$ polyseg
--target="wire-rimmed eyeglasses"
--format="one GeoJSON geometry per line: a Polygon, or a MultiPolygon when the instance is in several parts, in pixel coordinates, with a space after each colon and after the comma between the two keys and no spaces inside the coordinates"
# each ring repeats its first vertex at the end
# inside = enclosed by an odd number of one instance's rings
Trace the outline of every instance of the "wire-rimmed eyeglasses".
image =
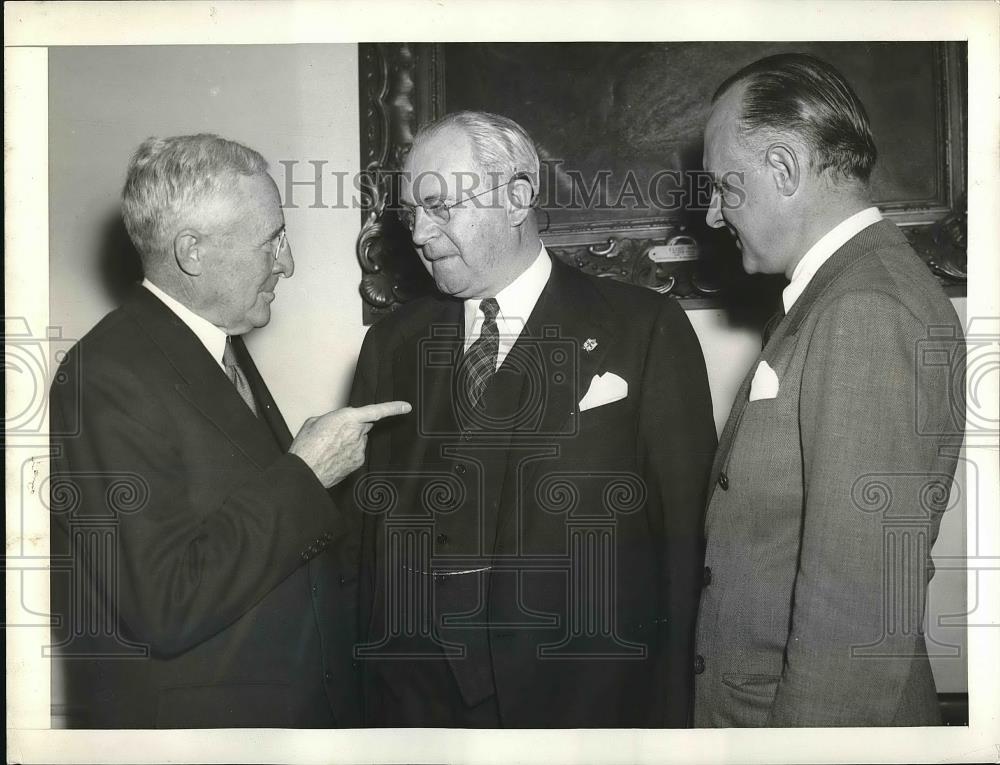
{"type": "Polygon", "coordinates": [[[504,187],[516,180],[528,180],[527,173],[520,172],[514,174],[506,181],[483,191],[469,196],[450,204],[439,203],[429,204],[420,203],[414,207],[401,202],[397,211],[397,215],[401,223],[411,231],[415,229],[416,219],[416,211],[418,207],[424,210],[433,222],[441,226],[447,225],[451,218],[451,210],[467,202],[504,187]]]}
{"type": "Polygon", "coordinates": [[[282,227],[273,255],[274,262],[278,261],[282,248],[287,244],[287,235],[286,228],[282,227]]]}

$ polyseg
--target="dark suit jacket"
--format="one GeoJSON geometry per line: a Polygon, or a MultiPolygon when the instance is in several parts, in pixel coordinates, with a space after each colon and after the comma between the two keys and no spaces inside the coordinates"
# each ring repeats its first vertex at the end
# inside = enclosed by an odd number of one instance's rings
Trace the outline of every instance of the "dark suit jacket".
{"type": "MultiPolygon", "coordinates": [[[[552,273],[522,333],[485,392],[486,422],[469,425],[454,405],[455,362],[462,356],[462,301],[441,297],[416,300],[371,327],[362,349],[352,394],[353,405],[398,398],[414,403],[413,414],[382,423],[370,435],[368,464],[355,485],[355,500],[365,511],[361,593],[362,629],[372,647],[362,663],[367,679],[369,723],[380,724],[378,694],[416,684],[428,654],[444,661],[457,689],[456,702],[471,708],[493,697],[503,727],[652,727],[688,725],[694,612],[701,578],[700,535],[705,482],[716,440],[704,361],[698,341],[678,303],[655,293],[587,276],[554,260],[552,273]],[[628,383],[628,398],[581,412],[578,406],[595,374],[614,373],[628,383]],[[385,653],[409,652],[412,659],[385,658],[385,653]],[[489,566],[490,571],[450,575],[489,566]]],[[[425,711],[433,702],[416,693],[402,725],[440,724],[425,711]]]]}
{"type": "Polygon", "coordinates": [[[708,569],[698,622],[697,650],[703,672],[697,676],[695,720],[697,726],[829,726],[924,725],[939,722],[934,684],[921,631],[927,584],[934,570],[929,555],[947,499],[961,437],[962,334],[956,314],[942,290],[893,224],[884,220],[858,233],[821,267],[772,336],[738,392],[714,465],[706,523],[708,569]],[[748,401],[758,362],[766,361],[778,376],[777,397],[748,401]]]}
{"type": "Polygon", "coordinates": [[[338,509],[312,471],[287,449],[291,436],[241,341],[233,342],[262,412],[256,419],[214,359],[187,326],[147,290],[139,288],[121,307],[108,315],[71,350],[61,366],[50,400],[53,438],[53,603],[62,620],[54,630],[73,725],[87,727],[347,726],[357,720],[356,687],[341,657],[349,657],[354,616],[342,606],[341,576],[333,550],[344,533],[338,509]]]}

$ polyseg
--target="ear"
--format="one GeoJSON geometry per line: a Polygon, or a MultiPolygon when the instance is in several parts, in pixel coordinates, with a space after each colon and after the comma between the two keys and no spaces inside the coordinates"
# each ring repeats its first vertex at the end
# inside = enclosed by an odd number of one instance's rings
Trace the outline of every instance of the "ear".
{"type": "Polygon", "coordinates": [[[510,182],[507,188],[507,200],[508,216],[512,226],[521,226],[531,210],[534,197],[534,190],[530,181],[524,177],[517,177],[510,182]]]}
{"type": "Polygon", "coordinates": [[[773,178],[777,191],[784,196],[792,196],[798,188],[801,176],[802,168],[799,157],[793,147],[785,143],[773,143],[767,147],[765,155],[765,163],[773,178]]]}
{"type": "Polygon", "coordinates": [[[173,251],[176,262],[182,271],[189,276],[197,276],[201,274],[203,268],[204,244],[204,237],[198,232],[192,229],[184,229],[175,236],[173,243],[173,251]]]}

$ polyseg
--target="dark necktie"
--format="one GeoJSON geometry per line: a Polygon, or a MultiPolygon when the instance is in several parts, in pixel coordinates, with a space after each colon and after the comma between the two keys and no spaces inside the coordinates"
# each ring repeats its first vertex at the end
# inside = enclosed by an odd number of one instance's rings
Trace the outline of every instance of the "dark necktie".
{"type": "Polygon", "coordinates": [[[777,327],[785,316],[784,306],[782,305],[774,315],[771,316],[765,325],[762,335],[762,349],[766,346],[777,327]]]}
{"type": "Polygon", "coordinates": [[[232,337],[227,337],[223,358],[223,363],[227,375],[241,397],[254,414],[258,414],[256,403],[246,377],[238,362],[237,358],[232,346],[232,337]]]}
{"type": "Polygon", "coordinates": [[[470,409],[474,409],[480,401],[485,389],[496,370],[499,346],[499,334],[496,320],[499,310],[498,302],[493,298],[488,298],[481,301],[480,308],[485,317],[479,338],[472,344],[462,360],[460,371],[462,386],[467,398],[470,409]]]}

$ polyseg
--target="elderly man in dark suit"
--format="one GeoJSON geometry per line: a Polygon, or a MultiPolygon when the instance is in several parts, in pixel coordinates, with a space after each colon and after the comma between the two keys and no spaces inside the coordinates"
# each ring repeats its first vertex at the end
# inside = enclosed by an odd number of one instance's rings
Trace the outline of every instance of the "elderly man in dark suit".
{"type": "Polygon", "coordinates": [[[459,112],[424,128],[415,139],[402,178],[400,215],[440,293],[408,303],[368,331],[356,374],[351,404],[413,396],[415,412],[373,433],[366,468],[356,479],[353,500],[366,511],[362,555],[362,634],[368,638],[356,651],[365,678],[366,722],[373,725],[479,727],[655,727],[688,725],[694,612],[702,574],[700,536],[705,483],[716,440],[703,355],[689,322],[675,301],[652,292],[585,275],[551,257],[539,239],[533,208],[540,160],[529,136],[512,120],[486,113],[459,112]]]}
{"type": "Polygon", "coordinates": [[[143,262],[146,279],[120,307],[108,315],[68,353],[50,401],[54,456],[52,496],[54,561],[71,561],[69,577],[53,572],[56,656],[65,657],[70,724],[86,727],[330,727],[358,722],[357,685],[349,660],[355,622],[352,577],[344,577],[334,550],[350,534],[352,513],[335,506],[327,490],[362,463],[367,434],[375,419],[409,409],[399,402],[311,417],[293,439],[242,341],[242,334],[267,324],[279,278],[292,276],[293,264],[277,190],[259,153],[213,135],[146,140],[132,157],[123,194],[123,219],[143,262]]]}
{"type": "Polygon", "coordinates": [[[930,555],[955,469],[963,417],[955,408],[949,381],[961,384],[963,357],[960,323],[948,299],[898,229],[872,206],[868,183],[877,155],[865,110],[842,75],[814,57],[792,54],[765,58],[736,73],[718,89],[705,134],[704,161],[718,183],[708,214],[709,225],[728,228],[736,238],[747,272],[784,273],[791,281],[782,294],[782,309],[765,331],[765,347],[738,392],[713,467],[706,521],[706,574],[697,628],[695,724],[701,727],[930,725],[940,721],[922,627],[927,583],[933,571],[930,555]]]}

